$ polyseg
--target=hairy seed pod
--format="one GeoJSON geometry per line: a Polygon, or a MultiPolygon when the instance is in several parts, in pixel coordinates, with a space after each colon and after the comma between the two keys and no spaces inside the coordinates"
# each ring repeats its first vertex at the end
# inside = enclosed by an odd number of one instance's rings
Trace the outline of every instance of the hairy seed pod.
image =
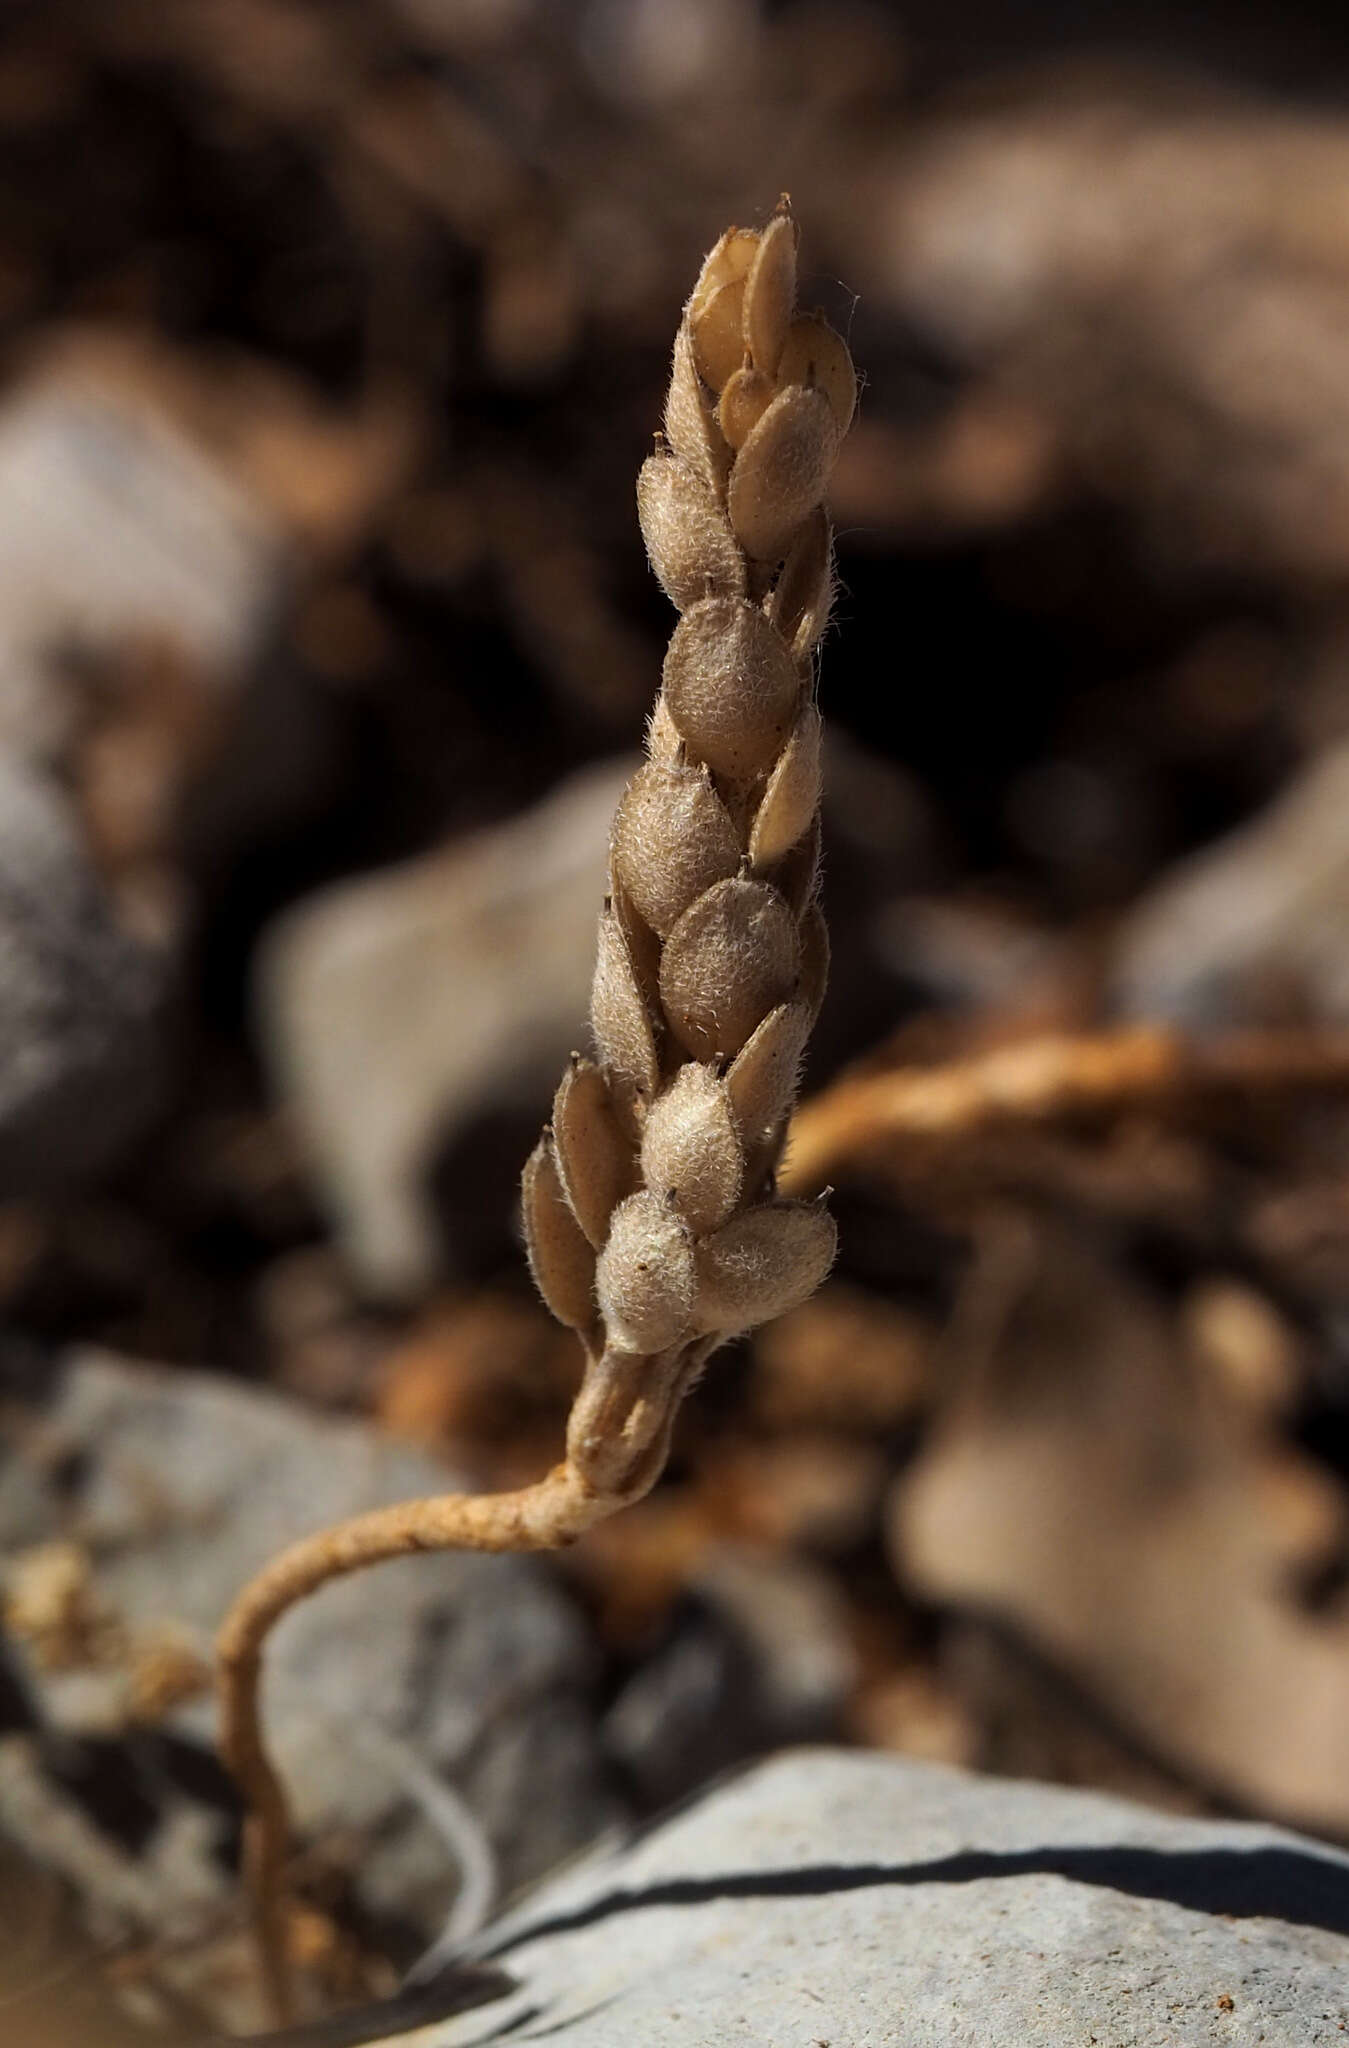
{"type": "Polygon", "coordinates": [[[554,1149],[561,1182],[568,1204],[591,1245],[598,1250],[606,1240],[612,1210],[633,1188],[636,1163],[634,1153],[617,1122],[602,1072],[591,1062],[577,1058],[564,1076],[555,1095],[553,1114],[554,1149]]]}
{"type": "Polygon", "coordinates": [[[767,1012],[793,993],[799,974],[800,948],[795,922],[780,892],[762,881],[737,878],[718,883],[694,902],[671,931],[663,950],[660,974],[661,999],[670,1028],[681,1045],[695,1059],[733,1058],[767,1012]]]}
{"type": "Polygon", "coordinates": [[[596,1294],[610,1341],[633,1353],[654,1353],[678,1342],[690,1331],[694,1294],[693,1244],[688,1228],[676,1210],[660,1202],[646,1189],[627,1198],[614,1212],[609,1237],[597,1263],[596,1294]]]}
{"type": "Polygon", "coordinates": [[[745,344],[743,326],[745,279],[758,251],[760,236],[748,230],[732,229],[726,232],[706,259],[685,314],[697,370],[714,391],[719,393],[726,380],[742,362],[745,344]]]}
{"type": "Polygon", "coordinates": [[[726,381],[717,410],[717,419],[721,433],[730,449],[737,451],[778,392],[775,382],[766,372],[746,362],[726,381]]]}
{"type": "Polygon", "coordinates": [[[785,899],[794,918],[800,924],[817,893],[822,835],[819,816],[817,812],[812,817],[804,835],[777,864],[772,874],[773,882],[785,899]]]}
{"type": "Polygon", "coordinates": [[[804,663],[815,649],[827,623],[834,590],[831,531],[823,506],[816,506],[789,549],[765,608],[770,620],[789,645],[795,660],[804,663]]]}
{"type": "Polygon", "coordinates": [[[666,657],[663,675],[669,713],[692,753],[719,774],[743,781],[763,773],[773,762],[794,721],[802,686],[799,673],[780,637],[757,607],[743,600],[711,598],[691,607],[676,627],[666,657]]]}
{"type": "Polygon", "coordinates": [[[728,508],[735,535],[753,559],[769,564],[781,560],[801,524],[820,502],[838,444],[838,431],[828,402],[821,393],[793,386],[781,391],[750,433],[733,466],[728,487],[728,508]]]}
{"type": "Polygon", "coordinates": [[[675,456],[659,455],[646,459],[639,474],[637,493],[640,524],[651,564],[670,601],[681,611],[708,595],[737,596],[745,589],[745,565],[725,516],[704,479],[690,465],[675,456]]]}
{"type": "Polygon", "coordinates": [[[696,1246],[696,1320],[701,1329],[727,1336],[747,1331],[801,1303],[819,1286],[834,1260],[837,1242],[835,1224],[822,1204],[774,1201],[746,1210],[696,1246]]]}
{"type": "Polygon", "coordinates": [[[723,491],[732,453],[716,423],[715,412],[695,365],[688,325],[682,322],[675,340],[671,381],[667,395],[664,419],[665,436],[673,452],[699,474],[719,496],[723,491]]]}
{"type": "Polygon", "coordinates": [[[797,317],[790,326],[778,365],[777,380],[780,386],[800,385],[820,391],[829,403],[840,436],[846,433],[856,410],[857,378],[845,341],[819,313],[797,317]]]}
{"type": "Polygon", "coordinates": [[[564,1325],[584,1330],[592,1324],[596,1313],[593,1292],[596,1270],[595,1253],[568,1204],[549,1135],[546,1131],[527,1162],[522,1178],[522,1211],[527,1254],[534,1281],[551,1313],[564,1325]]]}
{"type": "Polygon", "coordinates": [[[810,902],[800,920],[800,973],[797,994],[810,1010],[812,1028],[821,1008],[826,990],[830,957],[830,951],[827,927],[818,903],[810,902]]]}
{"type": "Polygon", "coordinates": [[[641,991],[628,943],[611,904],[600,919],[595,977],[592,988],[591,1024],[603,1068],[625,1080],[640,1096],[651,1097],[658,1085],[660,1072],[651,1017],[641,991]]]}
{"type": "Polygon", "coordinates": [[[707,768],[689,762],[652,762],[637,771],[620,800],[611,834],[611,871],[649,927],[663,939],[692,901],[719,880],[737,873],[742,851],[729,813],[717,794],[707,768]]]}
{"type": "Polygon", "coordinates": [[[671,762],[684,754],[684,742],[670,714],[663,691],[657,695],[652,711],[648,719],[645,740],[648,757],[654,762],[671,762]]]}
{"type": "Polygon", "coordinates": [[[753,869],[760,872],[783,858],[804,836],[816,814],[820,803],[822,722],[814,703],[804,703],[791,735],[770,774],[751,828],[748,852],[753,869]]]}
{"type": "Polygon", "coordinates": [[[779,213],[761,234],[757,250],[746,279],[744,294],[744,333],[755,367],[775,378],[795,304],[797,235],[794,222],[784,213],[779,213]]]}
{"type": "Polygon", "coordinates": [[[743,1162],[740,1140],[732,1118],[727,1090],[710,1066],[689,1062],[682,1066],[649,1112],[643,1139],[641,1161],[644,1182],[658,1201],[675,1206],[696,1238],[716,1228],[731,1215],[740,1196],[743,1162]]]}
{"type": "Polygon", "coordinates": [[[764,1018],[726,1072],[725,1085],[734,1120],[746,1144],[755,1147],[780,1124],[794,1100],[800,1062],[813,1021],[808,1005],[798,1000],[779,1005],[764,1018]]]}

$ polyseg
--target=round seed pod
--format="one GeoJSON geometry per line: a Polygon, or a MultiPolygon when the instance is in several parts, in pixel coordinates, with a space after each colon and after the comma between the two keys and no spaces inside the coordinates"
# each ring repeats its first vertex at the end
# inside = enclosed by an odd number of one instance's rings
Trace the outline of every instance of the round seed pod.
{"type": "Polygon", "coordinates": [[[638,478],[637,495],[640,524],[651,564],[666,594],[681,612],[708,595],[739,595],[745,588],[745,565],[726,518],[702,475],[677,456],[652,456],[644,462],[638,478]]]}
{"type": "Polygon", "coordinates": [[[725,1085],[735,1123],[746,1144],[756,1145],[779,1124],[794,1100],[800,1063],[813,1020],[808,1006],[799,1000],[779,1005],[764,1018],[735,1059],[725,1077],[725,1085]]]}
{"type": "Polygon", "coordinates": [[[836,1253],[836,1227],[823,1204],[773,1201],[744,1211],[696,1247],[696,1324],[701,1331],[729,1336],[755,1327],[804,1302],[825,1277],[836,1253]]]}
{"type": "Polygon", "coordinates": [[[777,393],[776,383],[766,372],[750,364],[744,364],[726,381],[717,410],[717,419],[722,437],[730,449],[738,449],[777,393]]]}
{"type": "Polygon", "coordinates": [[[611,832],[611,870],[644,921],[663,938],[693,900],[716,882],[737,872],[742,853],[730,815],[717,794],[707,769],[691,762],[650,762],[636,772],[620,800],[611,832]]]}
{"type": "Polygon", "coordinates": [[[664,430],[671,449],[717,492],[722,491],[732,455],[718,426],[712,404],[695,365],[687,322],[682,322],[676,336],[671,379],[664,414],[664,430]]]}
{"type": "Polygon", "coordinates": [[[744,336],[756,367],[775,378],[795,304],[797,230],[790,216],[779,212],[764,230],[744,285],[744,336]]]}
{"type": "Polygon", "coordinates": [[[641,1190],[626,1199],[614,1212],[609,1237],[598,1260],[595,1288],[608,1339],[626,1351],[650,1354],[679,1342],[689,1329],[694,1291],[693,1246],[687,1226],[676,1210],[659,1202],[649,1191],[641,1190]]]}
{"type": "Polygon", "coordinates": [[[611,905],[601,916],[591,1003],[592,1028],[603,1068],[623,1078],[640,1096],[654,1095],[660,1072],[651,1019],[618,918],[611,905]]]}
{"type": "Polygon", "coordinates": [[[801,524],[822,500],[838,444],[838,432],[829,403],[821,393],[793,385],[780,391],[748,436],[731,469],[727,501],[731,524],[738,539],[753,559],[766,563],[780,561],[801,524]]]}
{"type": "Polygon", "coordinates": [[[742,1152],[725,1087],[710,1067],[693,1061],[683,1065],[650,1110],[643,1138],[642,1171],[646,1185],[659,1202],[672,1204],[684,1218],[695,1238],[717,1227],[731,1215],[739,1198],[743,1171],[742,1152]]]}
{"type": "Polygon", "coordinates": [[[817,812],[820,801],[822,722],[816,706],[808,700],[802,707],[790,737],[772,769],[751,828],[748,851],[752,866],[759,871],[782,859],[804,836],[817,812]]]}
{"type": "Polygon", "coordinates": [[[780,386],[800,385],[820,391],[828,401],[840,435],[846,433],[854,415],[857,396],[857,377],[846,343],[820,313],[796,317],[789,328],[778,364],[777,379],[780,386]]]}
{"type": "Polygon", "coordinates": [[[817,505],[793,540],[765,608],[772,623],[787,642],[797,663],[804,662],[816,647],[827,623],[834,590],[831,527],[823,505],[817,505]]]}
{"type": "Polygon", "coordinates": [[[620,1200],[633,1190],[636,1163],[633,1152],[617,1122],[602,1073],[591,1061],[575,1059],[556,1091],[553,1110],[554,1147],[561,1181],[570,1208],[592,1246],[598,1249],[607,1238],[610,1216],[620,1200]]]}
{"type": "Polygon", "coordinates": [[[566,1326],[586,1330],[596,1318],[593,1291],[596,1269],[595,1253],[568,1205],[550,1137],[546,1131],[525,1165],[522,1177],[522,1211],[527,1255],[535,1283],[552,1314],[566,1326]]]}
{"type": "Polygon", "coordinates": [[[739,598],[710,598],[692,606],[676,627],[666,657],[662,681],[670,715],[692,753],[718,773],[741,781],[761,774],[773,763],[794,721],[802,680],[783,641],[759,608],[739,598]]]}
{"type": "Polygon", "coordinates": [[[692,903],[669,934],[662,953],[660,979],[661,1002],[674,1037],[694,1059],[728,1059],[738,1053],[768,1011],[793,994],[800,967],[800,947],[795,923],[780,892],[764,882],[737,877],[719,882],[692,903]]]}

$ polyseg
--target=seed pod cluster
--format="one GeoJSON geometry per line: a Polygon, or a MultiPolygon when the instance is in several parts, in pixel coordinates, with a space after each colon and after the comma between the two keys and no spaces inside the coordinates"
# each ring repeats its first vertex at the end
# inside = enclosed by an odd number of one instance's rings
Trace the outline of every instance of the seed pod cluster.
{"type": "MultiPolygon", "coordinates": [[[[648,1358],[650,1387],[683,1386],[669,1359],[701,1359],[717,1340],[755,1326],[807,1297],[834,1256],[834,1225],[821,1205],[782,1201],[773,1184],[804,1046],[823,994],[829,950],[817,898],[821,726],[814,700],[814,660],[832,600],[832,545],[823,492],[857,397],[848,347],[820,315],[796,312],[796,227],[784,204],[762,232],[730,229],[707,258],[678,330],[662,440],[638,479],[638,514],[654,571],[679,613],[647,739],[647,758],[617,808],[592,1003],[596,1060],[575,1059],[524,1179],[524,1220],[535,1279],[556,1315],[582,1332],[590,1362],[584,1411],[611,1416],[602,1376],[640,1386],[648,1358]]],[[[568,1452],[583,1471],[594,1444],[574,1423],[568,1452]]]]}

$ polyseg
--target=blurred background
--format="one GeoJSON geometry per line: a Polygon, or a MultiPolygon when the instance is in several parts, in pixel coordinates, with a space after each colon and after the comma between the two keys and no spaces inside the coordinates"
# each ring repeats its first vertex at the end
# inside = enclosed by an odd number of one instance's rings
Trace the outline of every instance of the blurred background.
{"type": "Polygon", "coordinates": [[[645,565],[633,505],[683,297],[724,225],[760,225],[789,190],[802,228],[803,295],[848,335],[866,387],[834,488],[842,586],[822,676],[830,736],[826,889],[836,968],[810,1065],[798,1173],[834,1182],[842,1256],[817,1299],[717,1360],[684,1417],[668,1481],[562,1561],[423,1560],[324,1594],[277,1638],[271,1707],[301,1823],[292,1938],[311,2010],[387,1993],[422,1947],[592,1838],[781,1743],[822,1738],[1116,1791],[1185,1811],[1255,1813],[1349,1840],[1349,27],[1310,5],[800,4],[675,0],[10,0],[0,23],[0,1314],[0,2034],[27,2042],[151,2041],[262,2024],[237,1895],[237,1808],[211,1753],[209,1635],[232,1591],[285,1538],[393,1493],[522,1484],[555,1461],[579,1358],[532,1295],[517,1238],[515,1183],[584,1017],[609,815],[654,692],[672,616],[645,565]],[[915,1069],[1022,1080],[914,1131],[915,1069]]]}

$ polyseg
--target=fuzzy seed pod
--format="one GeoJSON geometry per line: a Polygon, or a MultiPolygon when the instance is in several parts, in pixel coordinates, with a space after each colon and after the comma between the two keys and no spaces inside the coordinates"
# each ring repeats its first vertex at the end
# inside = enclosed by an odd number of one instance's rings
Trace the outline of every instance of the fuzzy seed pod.
{"type": "Polygon", "coordinates": [[[763,613],[750,603],[736,598],[711,598],[693,606],[676,627],[666,658],[663,679],[670,715],[692,753],[719,774],[743,781],[763,773],[774,761],[794,721],[802,684],[789,652],[763,613]]]}
{"type": "Polygon", "coordinates": [[[738,878],[717,883],[690,906],[669,934],[661,959],[660,992],[665,1015],[676,1039],[695,1060],[734,1057],[767,1012],[793,993],[800,969],[800,947],[795,920],[779,892],[764,882],[738,878]]]}
{"type": "Polygon", "coordinates": [[[686,463],[722,496],[732,453],[718,426],[712,405],[694,360],[688,324],[682,322],[675,341],[671,378],[664,415],[665,436],[675,456],[686,463]]]}
{"type": "Polygon", "coordinates": [[[804,837],[817,813],[820,801],[822,722],[814,703],[804,704],[788,741],[772,769],[751,828],[748,851],[753,868],[760,872],[783,858],[804,837]]]}
{"type": "Polygon", "coordinates": [[[725,516],[704,479],[690,465],[675,456],[659,455],[648,458],[639,474],[637,495],[640,524],[652,567],[671,602],[681,611],[708,595],[737,596],[745,590],[745,565],[725,516]]]}
{"type": "Polygon", "coordinates": [[[696,1239],[714,1229],[730,1216],[740,1196],[744,1160],[726,1089],[711,1067],[692,1061],[681,1067],[651,1110],[644,1131],[641,1159],[644,1182],[658,1201],[676,1207],[696,1239]]]}
{"type": "Polygon", "coordinates": [[[735,1122],[747,1145],[757,1146],[780,1125],[794,1098],[800,1062],[813,1020],[808,1004],[798,1000],[779,1005],[764,1018],[726,1072],[725,1085],[735,1122]]]}
{"type": "Polygon", "coordinates": [[[797,663],[805,662],[816,647],[827,623],[834,590],[831,532],[823,507],[817,507],[800,529],[788,552],[766,607],[770,620],[787,643],[797,663]]]}
{"type": "Polygon", "coordinates": [[[747,362],[726,381],[717,410],[717,419],[723,439],[732,450],[739,450],[749,433],[777,394],[777,385],[767,372],[747,362]]]}
{"type": "Polygon", "coordinates": [[[782,382],[778,367],[791,320],[796,290],[796,225],[786,213],[779,213],[762,233],[744,285],[744,337],[755,367],[782,382]]]}
{"type": "Polygon", "coordinates": [[[811,819],[804,835],[777,864],[772,874],[773,883],[786,900],[794,918],[801,924],[817,892],[821,841],[820,820],[817,812],[811,819]]]}
{"type": "Polygon", "coordinates": [[[728,508],[734,533],[751,558],[766,563],[781,561],[801,524],[820,501],[838,444],[838,431],[829,403],[821,393],[794,386],[782,390],[749,434],[733,465],[728,488],[728,508]]]}
{"type": "Polygon", "coordinates": [[[856,407],[857,377],[845,342],[820,313],[797,317],[788,331],[777,369],[778,386],[799,385],[820,391],[828,401],[840,436],[847,432],[856,407]]]}
{"type": "Polygon", "coordinates": [[[659,1084],[659,1066],[651,1017],[641,991],[627,941],[611,904],[601,916],[591,1006],[591,1024],[603,1067],[625,1081],[640,1097],[651,1097],[659,1084]]]}
{"type": "Polygon", "coordinates": [[[649,927],[663,939],[694,899],[716,882],[737,873],[743,854],[729,813],[716,792],[707,769],[689,762],[651,762],[636,773],[619,803],[611,836],[611,871],[649,927]]]}
{"type": "Polygon", "coordinates": [[[592,1062],[576,1058],[560,1084],[554,1100],[553,1121],[554,1146],[561,1183],[568,1205],[589,1242],[598,1251],[607,1237],[610,1217],[617,1203],[632,1190],[636,1163],[632,1150],[617,1121],[602,1073],[592,1062]]]}
{"type": "Polygon", "coordinates": [[[622,1202],[613,1214],[609,1238],[599,1258],[594,1287],[609,1338],[625,1351],[650,1354],[679,1342],[691,1329],[695,1284],[692,1240],[687,1226],[676,1210],[642,1189],[622,1202]]]}
{"type": "Polygon", "coordinates": [[[731,229],[723,236],[705,262],[687,309],[686,317],[696,369],[717,394],[730,376],[741,364],[744,351],[743,317],[746,276],[758,252],[760,238],[750,231],[731,229]]]}
{"type": "Polygon", "coordinates": [[[798,997],[809,1007],[812,1027],[822,1005],[827,984],[830,952],[827,927],[818,903],[811,902],[801,919],[800,934],[801,949],[798,997]]]}
{"type": "Polygon", "coordinates": [[[545,1133],[526,1165],[522,1179],[522,1209],[527,1255],[536,1285],[553,1315],[565,1325],[584,1330],[592,1324],[596,1313],[593,1292],[596,1270],[595,1254],[567,1202],[550,1135],[545,1133]]]}
{"type": "Polygon", "coordinates": [[[837,1242],[834,1222],[822,1204],[775,1201],[742,1212],[696,1247],[697,1318],[702,1329],[728,1337],[750,1329],[798,1305],[817,1288],[833,1263],[837,1242]]]}

